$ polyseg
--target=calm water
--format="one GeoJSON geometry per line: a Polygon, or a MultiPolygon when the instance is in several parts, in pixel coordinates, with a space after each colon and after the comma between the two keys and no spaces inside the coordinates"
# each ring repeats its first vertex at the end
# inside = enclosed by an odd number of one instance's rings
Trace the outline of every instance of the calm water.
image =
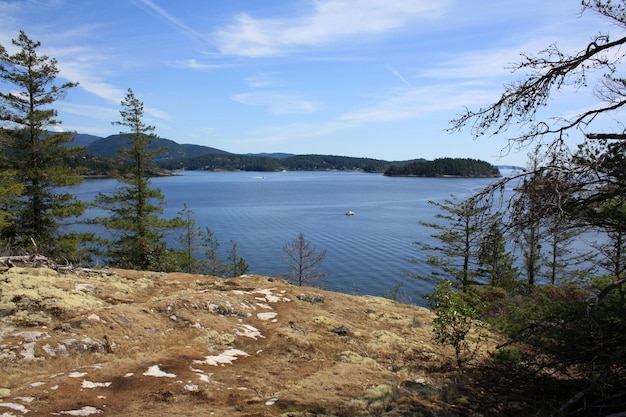
{"type": "MultiPolygon", "coordinates": [[[[166,198],[165,217],[175,216],[187,204],[193,211],[197,225],[203,229],[208,225],[220,243],[224,258],[232,240],[237,242],[239,253],[249,264],[251,273],[274,276],[286,273],[288,269],[280,260],[285,244],[297,238],[300,231],[317,250],[327,249],[327,256],[321,269],[329,275],[326,279],[315,284],[327,289],[354,294],[382,295],[401,282],[404,301],[423,304],[418,293],[428,292],[431,285],[408,277],[402,271],[428,273],[428,266],[408,264],[406,258],[425,259],[426,254],[420,253],[412,242],[430,240],[432,231],[419,225],[418,220],[433,221],[436,211],[427,200],[442,201],[452,195],[462,198],[483,188],[493,179],[409,178],[389,178],[381,175],[350,172],[293,172],[271,173],[231,172],[183,172],[181,176],[152,179],[153,186],[160,188],[166,198]],[[346,211],[354,211],[354,216],[345,216],[346,211]]],[[[88,180],[73,190],[80,198],[89,201],[99,192],[110,193],[118,185],[113,179],[88,180]]]]}

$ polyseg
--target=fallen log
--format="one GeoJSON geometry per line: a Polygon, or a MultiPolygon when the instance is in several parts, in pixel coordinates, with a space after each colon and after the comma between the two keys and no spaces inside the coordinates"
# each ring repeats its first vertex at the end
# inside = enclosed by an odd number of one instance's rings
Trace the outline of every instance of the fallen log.
{"type": "Polygon", "coordinates": [[[118,275],[109,268],[99,269],[95,269],[79,267],[70,264],[66,265],[59,265],[42,255],[20,255],[18,256],[8,256],[0,257],[0,265],[10,268],[20,265],[25,266],[36,267],[45,266],[60,273],[80,273],[104,275],[118,275]]]}

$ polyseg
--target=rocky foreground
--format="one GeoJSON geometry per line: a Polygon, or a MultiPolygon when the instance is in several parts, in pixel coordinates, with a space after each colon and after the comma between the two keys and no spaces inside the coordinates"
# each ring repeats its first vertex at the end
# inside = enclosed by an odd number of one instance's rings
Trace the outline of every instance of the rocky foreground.
{"type": "Polygon", "coordinates": [[[46,268],[11,267],[0,274],[0,416],[72,415],[135,416],[360,416],[457,415],[447,399],[448,376],[443,371],[451,353],[432,343],[430,311],[419,307],[370,296],[354,296],[292,285],[281,280],[253,275],[224,279],[199,275],[155,273],[120,270],[89,271],[62,273],[46,268]]]}

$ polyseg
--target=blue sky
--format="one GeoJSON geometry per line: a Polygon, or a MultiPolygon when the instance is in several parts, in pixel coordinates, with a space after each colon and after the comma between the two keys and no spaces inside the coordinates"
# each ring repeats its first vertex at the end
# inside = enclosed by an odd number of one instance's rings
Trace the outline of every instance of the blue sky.
{"type": "MultiPolygon", "coordinates": [[[[202,144],[235,153],[282,152],[301,154],[312,153],[399,160],[416,158],[461,157],[479,158],[497,164],[526,164],[528,149],[499,156],[506,145],[506,135],[472,140],[469,131],[451,134],[444,131],[465,106],[475,110],[496,100],[504,84],[518,77],[510,71],[511,63],[519,61],[520,52],[535,53],[556,42],[564,51],[576,51],[597,32],[619,30],[588,11],[581,16],[580,0],[482,0],[476,3],[465,0],[237,0],[229,1],[207,0],[0,0],[0,43],[13,53],[11,42],[21,30],[42,43],[41,52],[57,59],[61,78],[81,83],[56,105],[64,129],[106,137],[120,130],[110,122],[119,120],[120,103],[129,87],[145,105],[146,122],[155,126],[157,135],[184,143],[202,144]]],[[[586,108],[594,99],[591,91],[566,92],[552,100],[551,109],[555,114],[567,114],[586,108]]]]}

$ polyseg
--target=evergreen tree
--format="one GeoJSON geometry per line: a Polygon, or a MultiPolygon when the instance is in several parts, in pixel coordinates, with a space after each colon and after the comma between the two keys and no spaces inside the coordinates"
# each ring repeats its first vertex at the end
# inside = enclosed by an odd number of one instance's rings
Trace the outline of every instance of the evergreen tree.
{"type": "Polygon", "coordinates": [[[6,157],[10,138],[8,136],[5,131],[0,129],[0,165],[2,169],[0,172],[0,231],[4,232],[12,223],[13,219],[13,215],[12,210],[15,206],[19,197],[23,193],[24,185],[17,180],[17,171],[13,169],[7,169],[8,161],[6,157]]]}
{"type": "Polygon", "coordinates": [[[243,258],[239,256],[237,243],[231,239],[231,248],[228,255],[227,259],[226,272],[233,278],[247,273],[249,268],[248,264],[243,258]]]}
{"type": "MultiPolygon", "coordinates": [[[[428,203],[435,206],[442,211],[434,216],[439,219],[444,220],[446,224],[419,221],[421,225],[435,230],[434,238],[438,240],[440,244],[434,245],[422,242],[413,242],[422,249],[431,253],[427,259],[427,263],[435,268],[432,272],[432,276],[428,277],[411,275],[417,278],[438,282],[445,280],[451,280],[456,287],[464,291],[471,285],[477,283],[480,273],[478,256],[482,234],[488,213],[488,206],[477,203],[475,199],[458,202],[451,200],[446,200],[442,203],[431,201],[428,203]]],[[[411,263],[416,264],[421,262],[415,259],[408,259],[411,263]]]]}
{"type": "Polygon", "coordinates": [[[145,270],[169,270],[165,262],[167,253],[166,249],[165,232],[182,226],[181,218],[167,219],[160,218],[166,201],[159,188],[152,188],[149,174],[156,151],[150,150],[152,139],[156,137],[153,126],[146,125],[143,120],[143,103],[138,100],[130,88],[122,104],[123,109],[120,113],[122,120],[112,123],[125,127],[129,131],[120,133],[130,138],[130,146],[119,151],[118,156],[121,167],[117,178],[123,185],[111,195],[98,194],[95,202],[111,213],[109,217],[96,219],[111,230],[114,236],[108,243],[108,255],[113,263],[121,267],[145,270]]]}
{"type": "Polygon", "coordinates": [[[223,276],[226,272],[226,268],[222,259],[219,258],[217,252],[219,248],[220,244],[218,240],[214,235],[210,228],[206,227],[205,235],[203,239],[203,246],[205,247],[206,263],[205,269],[207,274],[213,276],[223,276]]]}
{"type": "Polygon", "coordinates": [[[490,285],[502,288],[509,294],[514,294],[519,291],[520,287],[519,273],[517,269],[514,265],[515,261],[514,257],[506,250],[506,242],[504,234],[502,230],[502,224],[500,219],[496,219],[489,225],[480,242],[479,257],[479,262],[481,266],[486,272],[486,276],[490,285]]]}
{"type": "Polygon", "coordinates": [[[182,223],[182,234],[179,238],[178,241],[183,247],[181,256],[180,265],[182,271],[189,273],[197,273],[201,271],[202,267],[202,263],[193,254],[198,252],[201,246],[202,231],[196,227],[196,224],[193,218],[193,212],[185,202],[183,209],[179,213],[182,223]]]}
{"type": "Polygon", "coordinates": [[[60,187],[74,186],[80,183],[82,178],[62,163],[64,159],[80,153],[82,148],[65,146],[74,139],[71,133],[50,133],[51,129],[59,126],[61,122],[56,119],[57,111],[51,107],[56,101],[63,98],[69,89],[75,87],[78,83],[68,82],[61,84],[55,83],[58,74],[57,61],[44,55],[38,55],[39,42],[32,40],[21,30],[19,36],[13,43],[20,51],[10,56],[4,47],[0,45],[0,79],[6,87],[0,93],[0,115],[3,156],[0,160],[2,172],[2,186],[3,223],[2,237],[17,248],[24,249],[34,243],[38,249],[52,255],[69,255],[63,252],[72,246],[64,244],[60,230],[62,220],[82,214],[85,206],[72,194],[59,191],[60,187]],[[21,198],[10,198],[9,194],[22,192],[21,198]],[[7,213],[11,213],[12,221],[7,225],[7,213]]]}
{"type": "MultiPolygon", "coordinates": [[[[519,300],[514,300],[514,308],[507,312],[509,321],[519,319],[518,330],[507,345],[524,344],[522,350],[534,353],[515,364],[516,375],[533,375],[540,384],[549,375],[550,389],[567,395],[560,404],[551,410],[539,409],[526,414],[605,416],[623,415],[626,395],[626,344],[625,295],[626,281],[622,269],[620,233],[626,230],[626,137],[619,115],[626,104],[626,81],[620,73],[623,62],[623,49],[626,44],[626,1],[598,0],[582,0],[582,12],[599,15],[607,26],[577,48],[566,52],[554,42],[536,54],[524,54],[513,70],[522,70],[520,78],[506,85],[495,102],[475,110],[468,109],[451,123],[451,131],[468,127],[473,137],[513,134],[508,137],[508,149],[521,148],[539,142],[544,150],[543,165],[522,174],[527,180],[523,187],[515,187],[529,199],[527,209],[537,208],[535,218],[553,214],[546,210],[548,204],[582,224],[616,231],[611,249],[611,275],[605,279],[593,279],[594,287],[535,288],[522,301],[528,304],[520,306],[519,300]],[[550,114],[545,107],[558,100],[562,92],[589,93],[598,100],[575,112],[550,114]],[[567,146],[568,139],[581,139],[582,153],[572,155],[567,146]],[[524,367],[531,372],[519,372],[524,367]]],[[[501,189],[514,177],[490,186],[492,192],[501,189]]],[[[516,382],[505,377],[507,387],[516,382]]],[[[530,238],[529,243],[534,244],[537,240],[530,238]]]]}

